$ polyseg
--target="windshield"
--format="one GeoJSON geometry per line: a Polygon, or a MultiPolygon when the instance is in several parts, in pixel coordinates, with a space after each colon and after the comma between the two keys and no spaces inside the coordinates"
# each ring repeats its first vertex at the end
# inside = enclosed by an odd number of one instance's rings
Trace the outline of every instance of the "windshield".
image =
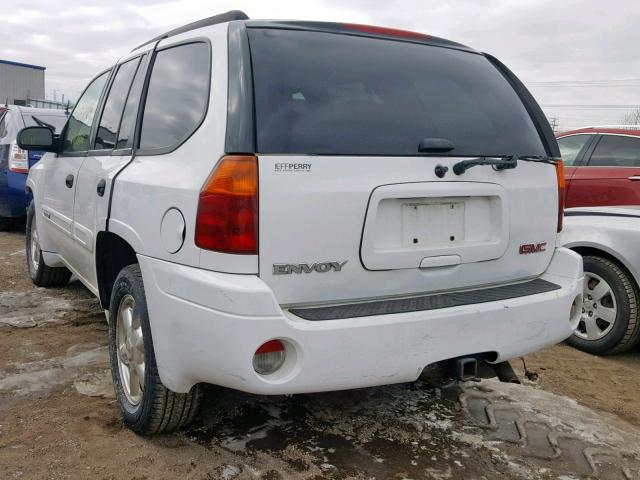
{"type": "Polygon", "coordinates": [[[257,148],[258,153],[356,155],[419,155],[418,146],[423,138],[447,138],[456,147],[446,155],[457,156],[501,155],[545,155],[543,144],[527,111],[512,87],[496,68],[483,55],[451,49],[406,42],[318,32],[249,28],[249,36],[254,80],[257,148]]]}
{"type": "Polygon", "coordinates": [[[29,113],[23,113],[23,117],[26,127],[35,126],[43,126],[54,129],[54,133],[60,133],[67,120],[67,116],[63,114],[54,115],[46,113],[41,114],[29,113]]]}

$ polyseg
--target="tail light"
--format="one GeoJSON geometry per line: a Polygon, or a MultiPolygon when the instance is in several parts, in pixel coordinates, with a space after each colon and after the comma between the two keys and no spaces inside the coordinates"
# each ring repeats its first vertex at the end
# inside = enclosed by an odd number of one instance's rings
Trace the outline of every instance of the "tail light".
{"type": "Polygon", "coordinates": [[[204,249],[233,254],[258,254],[258,168],[257,157],[250,155],[234,155],[222,157],[200,192],[195,231],[195,244],[204,249]]]}
{"type": "Polygon", "coordinates": [[[563,227],[563,220],[565,204],[565,183],[564,168],[563,161],[560,159],[556,165],[556,170],[558,189],[558,211],[557,232],[561,231],[563,227]]]}
{"type": "Polygon", "coordinates": [[[17,144],[12,144],[9,159],[9,170],[13,172],[28,173],[29,169],[28,160],[28,151],[23,149],[19,148],[17,144]]]}

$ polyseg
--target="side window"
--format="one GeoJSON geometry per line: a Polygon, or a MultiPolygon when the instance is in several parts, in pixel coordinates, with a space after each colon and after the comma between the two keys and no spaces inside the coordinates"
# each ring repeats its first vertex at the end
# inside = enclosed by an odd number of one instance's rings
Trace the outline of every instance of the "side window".
{"type": "Polygon", "coordinates": [[[209,74],[210,57],[209,46],[201,42],[167,48],[158,52],[154,62],[144,109],[140,141],[140,149],[156,149],[170,147],[180,144],[196,129],[203,117],[207,107],[210,81],[209,74]]]}
{"type": "Polygon", "coordinates": [[[72,152],[85,151],[89,149],[89,139],[93,122],[100,97],[109,75],[109,70],[92,81],[76,105],[68,121],[63,144],[63,152],[72,152]]]}
{"type": "Polygon", "coordinates": [[[593,153],[589,162],[589,166],[608,166],[631,167],[640,167],[640,138],[611,135],[603,135],[593,153]]]}
{"type": "Polygon", "coordinates": [[[560,148],[562,158],[566,166],[572,166],[574,165],[579,154],[587,142],[591,139],[592,135],[586,134],[579,135],[572,135],[558,139],[558,143],[560,148]]]}
{"type": "MultiPolygon", "coordinates": [[[[126,102],[118,134],[116,149],[133,148],[133,129],[135,125],[142,88],[145,76],[145,68],[139,67],[137,71],[126,102]]],[[[146,55],[142,57],[141,65],[144,65],[144,60],[146,55]]]]}
{"type": "Polygon", "coordinates": [[[140,56],[123,64],[119,67],[106,99],[100,122],[97,131],[94,148],[97,150],[104,149],[114,149],[116,142],[116,138],[120,121],[132,81],[140,62],[140,56]]]}

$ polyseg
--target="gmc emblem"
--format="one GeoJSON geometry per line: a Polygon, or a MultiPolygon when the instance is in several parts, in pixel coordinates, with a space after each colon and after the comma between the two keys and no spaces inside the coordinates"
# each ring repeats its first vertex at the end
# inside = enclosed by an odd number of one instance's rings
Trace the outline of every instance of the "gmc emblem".
{"type": "Polygon", "coordinates": [[[541,242],[543,243],[533,244],[522,244],[519,248],[519,253],[522,254],[531,254],[546,251],[546,247],[547,243],[545,242],[541,242]]]}

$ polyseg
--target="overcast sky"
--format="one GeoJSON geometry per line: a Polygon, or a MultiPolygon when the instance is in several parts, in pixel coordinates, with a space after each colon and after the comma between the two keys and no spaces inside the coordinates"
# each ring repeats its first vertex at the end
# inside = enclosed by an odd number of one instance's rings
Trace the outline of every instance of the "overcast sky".
{"type": "Polygon", "coordinates": [[[2,18],[0,22],[0,59],[29,63],[46,66],[46,95],[53,99],[53,92],[75,100],[91,76],[110,65],[136,45],[170,29],[195,20],[232,9],[242,9],[252,18],[276,18],[336,21],[374,24],[418,31],[447,38],[495,55],[510,67],[530,88],[549,116],[556,116],[564,128],[596,123],[619,123],[627,110],[611,106],[640,105],[640,1],[636,0],[376,0],[238,0],[234,1],[194,0],[173,1],[169,0],[2,0],[2,18]],[[583,83],[603,80],[606,83],[583,83]]]}

